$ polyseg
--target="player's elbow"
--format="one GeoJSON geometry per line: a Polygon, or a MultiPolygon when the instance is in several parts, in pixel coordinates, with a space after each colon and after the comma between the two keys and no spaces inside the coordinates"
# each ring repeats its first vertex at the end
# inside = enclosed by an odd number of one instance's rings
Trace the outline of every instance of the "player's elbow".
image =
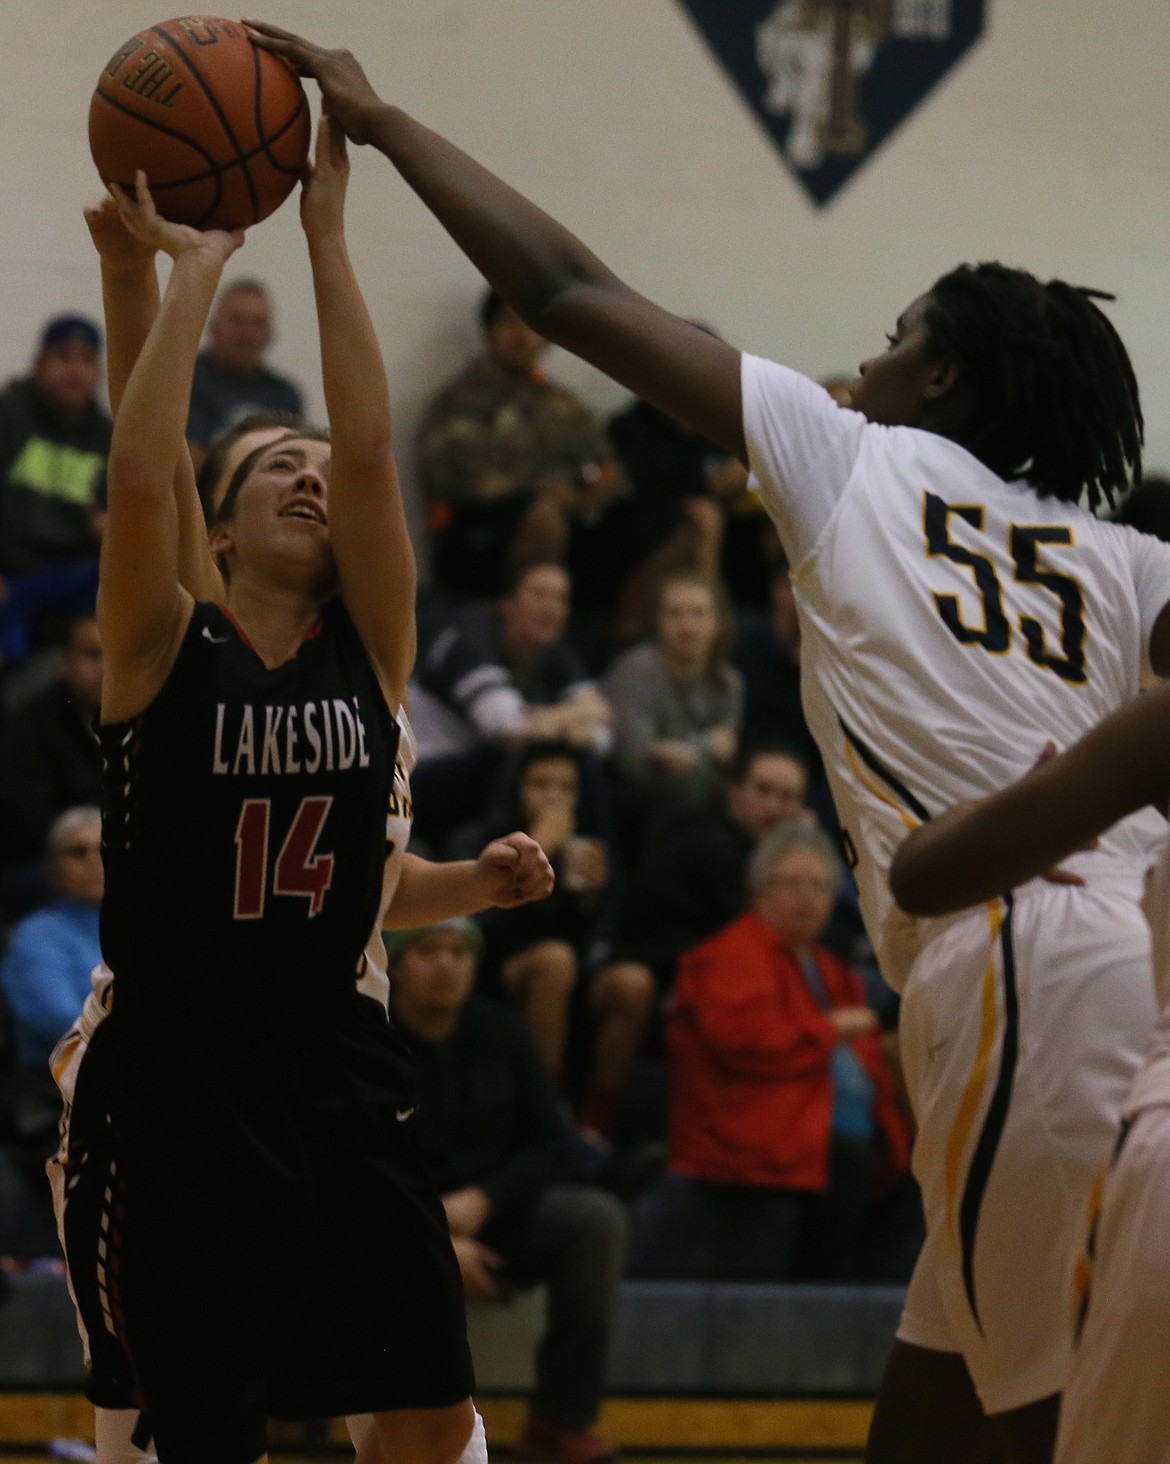
{"type": "Polygon", "coordinates": [[[580,259],[575,259],[560,273],[547,279],[541,299],[532,301],[527,312],[521,311],[529,325],[547,339],[571,349],[581,340],[583,331],[587,337],[595,321],[611,313],[609,306],[615,293],[628,290],[621,281],[591,256],[586,254],[580,259]]]}

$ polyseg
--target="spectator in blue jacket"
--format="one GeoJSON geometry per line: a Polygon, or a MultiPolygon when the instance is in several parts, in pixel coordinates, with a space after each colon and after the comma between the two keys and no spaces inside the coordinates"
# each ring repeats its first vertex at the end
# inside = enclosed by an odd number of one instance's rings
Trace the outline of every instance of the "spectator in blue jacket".
{"type": "Polygon", "coordinates": [[[90,972],[100,962],[99,909],[103,891],[100,810],[94,805],[80,805],[63,812],[51,826],[46,847],[54,896],[50,903],[23,918],[14,928],[0,968],[0,987],[11,1011],[14,1061],[8,1082],[7,1107],[20,1162],[47,1208],[48,1191],[44,1185],[43,1164],[56,1147],[61,1100],[48,1065],[53,1047],[78,1018],[90,988],[90,972]]]}
{"type": "Polygon", "coordinates": [[[49,904],[22,919],[14,929],[0,969],[0,984],[13,1012],[16,1062],[29,1067],[46,1067],[54,1045],[78,1017],[90,988],[90,972],[101,959],[98,925],[104,878],[101,856],[100,812],[96,806],[78,806],[61,813],[50,829],[47,852],[56,896],[49,904]]]}

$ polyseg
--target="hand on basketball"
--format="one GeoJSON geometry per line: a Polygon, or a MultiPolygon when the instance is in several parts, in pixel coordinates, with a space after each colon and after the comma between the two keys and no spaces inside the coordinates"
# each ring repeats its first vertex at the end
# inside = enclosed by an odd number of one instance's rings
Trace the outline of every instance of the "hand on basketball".
{"type": "Polygon", "coordinates": [[[512,833],[505,838],[494,841],[482,851],[477,861],[477,873],[487,904],[502,908],[510,908],[545,898],[553,891],[555,877],[547,856],[536,841],[524,833],[512,833]]]}
{"type": "Polygon", "coordinates": [[[117,206],[121,220],[131,235],[142,244],[154,249],[160,249],[174,259],[191,252],[199,252],[218,259],[222,263],[244,243],[244,231],[200,230],[164,219],[158,213],[150,193],[145,173],[139,170],[136,176],[136,194],[133,199],[116,184],[109,184],[108,189],[117,206]]]}
{"type": "Polygon", "coordinates": [[[156,250],[154,246],[143,243],[132,234],[122,219],[117,202],[111,195],[94,205],[88,206],[82,211],[94,245],[101,259],[103,268],[111,273],[126,274],[135,273],[152,264],[156,250]]]}
{"type": "Polygon", "coordinates": [[[328,50],[269,23],[244,19],[243,24],[256,45],[284,59],[301,74],[313,77],[321,88],[324,111],[339,123],[346,135],[357,144],[368,143],[370,122],[374,114],[385,105],[370,84],[357,60],[347,50],[328,50]]]}
{"type": "Polygon", "coordinates": [[[349,173],[349,166],[345,135],[341,128],[326,115],[319,122],[314,160],[307,171],[301,195],[301,221],[306,234],[317,238],[341,232],[344,221],[344,209],[349,173]]]}

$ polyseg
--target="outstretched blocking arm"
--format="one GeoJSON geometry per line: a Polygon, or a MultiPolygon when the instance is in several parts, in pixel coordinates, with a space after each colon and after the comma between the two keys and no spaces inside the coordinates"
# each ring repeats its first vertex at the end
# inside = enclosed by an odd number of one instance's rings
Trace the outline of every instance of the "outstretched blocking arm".
{"type": "Polygon", "coordinates": [[[174,470],[181,451],[195,361],[204,326],[226,260],[242,241],[242,234],[204,233],[162,220],[153,206],[143,174],[139,172],[136,201],[116,193],[122,220],[140,242],[169,252],[175,261],[166,293],[126,384],[115,421],[108,468],[108,519],[101,554],[99,615],[107,660],[101,711],[105,721],[122,720],[141,712],[156,695],[169,673],[191,615],[192,597],[179,583],[179,517],[173,489],[174,470]]]}
{"type": "MultiPolygon", "coordinates": [[[[107,379],[112,412],[116,417],[129,378],[160,308],[161,299],[155,263],[155,248],[140,242],[126,229],[113,199],[108,197],[84,213],[100,261],[107,344],[107,379]]],[[[220,600],[223,596],[223,582],[207,544],[207,534],[189,452],[184,445],[175,468],[173,487],[179,527],[179,582],[197,600],[220,600]]]]}
{"type": "Polygon", "coordinates": [[[1041,765],[1015,784],[990,798],[956,808],[912,832],[897,852],[891,870],[891,886],[897,903],[913,915],[939,915],[980,903],[1039,876],[1095,839],[1120,819],[1150,804],[1164,810],[1170,797],[1170,687],[1161,687],[1144,695],[1109,718],[1063,755],[1041,765]]]}
{"type": "Polygon", "coordinates": [[[585,359],[630,390],[741,459],[746,459],[740,389],[740,352],[655,305],[623,283],[568,230],[445,139],[379,98],[349,52],[325,50],[266,23],[246,22],[253,39],[319,81],[326,110],[355,142],[372,144],[384,154],[491,284],[528,324],[550,340],[585,359]]]}
{"type": "Polygon", "coordinates": [[[344,133],[326,117],[319,126],[315,166],[302,196],[302,220],[308,243],[318,314],[324,391],[333,444],[328,511],[331,541],[346,606],[373,661],[393,712],[403,703],[416,652],[415,604],[417,571],[391,445],[391,419],[388,384],[378,342],[348,255],[344,231],[344,203],[348,174],[344,133]]]}

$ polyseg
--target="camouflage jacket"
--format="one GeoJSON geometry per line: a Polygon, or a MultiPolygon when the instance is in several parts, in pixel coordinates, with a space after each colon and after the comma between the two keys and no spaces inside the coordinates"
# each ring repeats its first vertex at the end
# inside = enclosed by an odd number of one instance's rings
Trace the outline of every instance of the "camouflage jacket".
{"type": "Polygon", "coordinates": [[[520,492],[578,483],[583,467],[613,462],[614,452],[603,427],[574,395],[536,373],[527,381],[511,375],[486,355],[478,356],[438,394],[425,413],[416,442],[421,483],[429,499],[457,503],[505,497],[520,492]]]}

